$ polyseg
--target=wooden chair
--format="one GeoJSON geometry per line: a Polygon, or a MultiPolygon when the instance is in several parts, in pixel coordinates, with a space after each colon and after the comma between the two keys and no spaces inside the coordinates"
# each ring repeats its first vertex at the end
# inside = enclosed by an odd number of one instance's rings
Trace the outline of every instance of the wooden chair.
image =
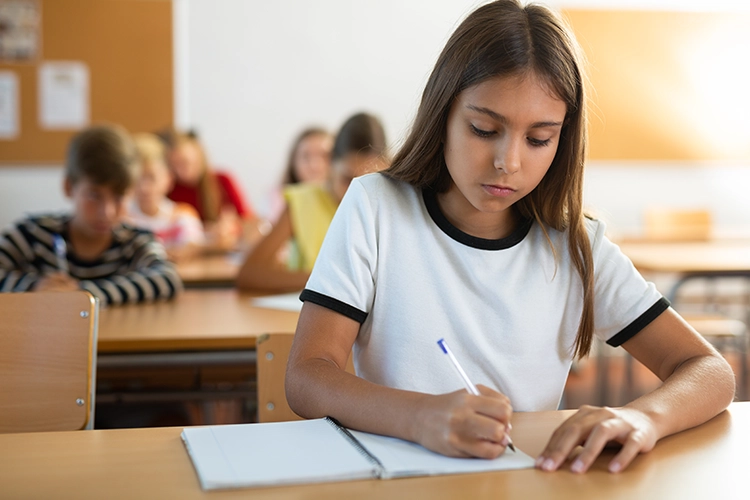
{"type": "MultiPolygon", "coordinates": [[[[285,394],[285,373],[288,359],[294,336],[292,333],[277,333],[275,334],[265,334],[259,337],[256,345],[257,361],[258,422],[274,422],[296,420],[303,419],[291,410],[287,402],[285,394]]],[[[347,372],[355,374],[351,355],[347,364],[347,372]]]]}
{"type": "Polygon", "coordinates": [[[644,214],[644,230],[647,240],[666,241],[704,241],[711,238],[712,230],[712,217],[710,211],[701,209],[673,209],[647,208],[644,214]]]}
{"type": "Polygon", "coordinates": [[[21,432],[93,429],[98,313],[98,300],[86,291],[69,292],[0,293],[0,427],[0,432],[21,432]]]}

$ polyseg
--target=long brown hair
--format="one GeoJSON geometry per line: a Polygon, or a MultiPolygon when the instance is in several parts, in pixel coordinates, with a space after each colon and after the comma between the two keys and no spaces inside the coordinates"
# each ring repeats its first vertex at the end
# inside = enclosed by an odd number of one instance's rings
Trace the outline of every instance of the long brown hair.
{"type": "Polygon", "coordinates": [[[201,164],[201,176],[198,182],[199,203],[200,203],[199,211],[202,219],[206,222],[214,222],[218,220],[222,206],[222,199],[220,186],[215,174],[210,167],[206,156],[205,151],[200,142],[197,132],[193,130],[183,132],[170,128],[162,131],[157,134],[165,143],[169,150],[173,150],[184,144],[191,144],[199,153],[201,164]]]}
{"type": "Polygon", "coordinates": [[[498,0],[477,9],[464,20],[450,38],[438,59],[426,85],[411,131],[386,174],[418,187],[443,192],[448,191],[452,181],[445,163],[443,147],[449,111],[456,97],[464,90],[493,77],[522,75],[532,73],[538,76],[567,107],[557,152],[546,175],[535,189],[514,205],[521,216],[535,219],[552,245],[546,228],[569,232],[569,253],[582,282],[583,308],[575,343],[575,355],[581,359],[590,352],[594,332],[593,260],[582,207],[583,170],[586,146],[586,116],[583,69],[581,52],[569,29],[562,20],[547,8],[537,5],[522,6],[517,0],[498,0]]]}

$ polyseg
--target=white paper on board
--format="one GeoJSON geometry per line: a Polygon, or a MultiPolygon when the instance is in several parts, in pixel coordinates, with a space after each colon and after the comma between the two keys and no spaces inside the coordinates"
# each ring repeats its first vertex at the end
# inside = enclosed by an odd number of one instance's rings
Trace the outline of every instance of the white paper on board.
{"type": "Polygon", "coordinates": [[[15,72],[9,71],[0,71],[0,140],[5,139],[14,139],[19,136],[20,128],[19,120],[20,102],[18,78],[15,72]]]}
{"type": "Polygon", "coordinates": [[[89,85],[89,71],[86,63],[74,61],[60,61],[58,62],[43,62],[39,68],[39,107],[40,113],[39,120],[42,128],[53,130],[80,129],[89,125],[89,111],[90,94],[89,85]]]}

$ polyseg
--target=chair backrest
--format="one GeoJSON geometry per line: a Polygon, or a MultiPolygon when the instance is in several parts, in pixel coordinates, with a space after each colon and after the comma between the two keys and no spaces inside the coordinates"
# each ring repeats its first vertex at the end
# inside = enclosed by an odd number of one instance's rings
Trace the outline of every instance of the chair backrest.
{"type": "Polygon", "coordinates": [[[68,292],[1,293],[0,301],[0,432],[25,432],[93,429],[98,313],[98,301],[88,291],[68,292]]]}
{"type": "Polygon", "coordinates": [[[646,239],[665,241],[690,241],[707,240],[711,238],[712,226],[712,219],[710,211],[699,209],[672,209],[650,208],[644,212],[644,226],[646,239]]]}
{"type": "MultiPolygon", "coordinates": [[[[277,333],[273,334],[265,334],[259,337],[256,345],[257,359],[258,422],[274,422],[296,420],[302,419],[292,411],[287,402],[285,392],[285,375],[288,358],[294,337],[294,333],[277,333]]],[[[346,370],[354,375],[353,361],[350,355],[347,365],[346,370]]]]}

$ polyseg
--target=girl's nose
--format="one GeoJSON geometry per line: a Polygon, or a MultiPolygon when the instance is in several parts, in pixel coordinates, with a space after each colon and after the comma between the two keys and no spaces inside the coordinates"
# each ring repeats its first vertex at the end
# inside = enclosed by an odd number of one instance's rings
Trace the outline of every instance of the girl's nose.
{"type": "Polygon", "coordinates": [[[512,174],[518,171],[521,166],[521,161],[520,156],[522,139],[518,139],[513,137],[508,136],[498,142],[494,165],[497,170],[502,170],[507,174],[512,174]]]}

